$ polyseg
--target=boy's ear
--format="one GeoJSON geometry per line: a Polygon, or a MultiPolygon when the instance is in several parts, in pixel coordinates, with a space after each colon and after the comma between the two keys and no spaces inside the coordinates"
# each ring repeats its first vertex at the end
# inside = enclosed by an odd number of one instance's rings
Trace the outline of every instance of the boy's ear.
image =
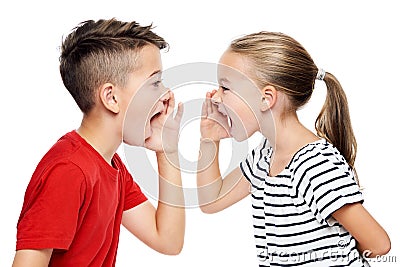
{"type": "Polygon", "coordinates": [[[260,109],[263,113],[264,112],[272,108],[276,102],[277,98],[277,91],[275,87],[270,85],[266,85],[261,91],[261,98],[260,109]]]}
{"type": "Polygon", "coordinates": [[[115,114],[118,114],[120,110],[119,102],[118,101],[118,97],[116,93],[116,89],[114,85],[110,83],[106,83],[101,86],[100,91],[100,98],[102,103],[104,107],[110,111],[115,114]]]}

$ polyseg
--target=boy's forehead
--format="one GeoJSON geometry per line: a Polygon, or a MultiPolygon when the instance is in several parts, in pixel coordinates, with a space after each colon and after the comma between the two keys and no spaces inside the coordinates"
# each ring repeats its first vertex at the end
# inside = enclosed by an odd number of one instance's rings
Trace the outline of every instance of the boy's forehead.
{"type": "Polygon", "coordinates": [[[162,64],[160,51],[156,46],[152,45],[147,45],[141,49],[138,53],[136,63],[136,67],[134,72],[139,73],[145,76],[149,77],[155,74],[160,72],[162,69],[162,64]]]}

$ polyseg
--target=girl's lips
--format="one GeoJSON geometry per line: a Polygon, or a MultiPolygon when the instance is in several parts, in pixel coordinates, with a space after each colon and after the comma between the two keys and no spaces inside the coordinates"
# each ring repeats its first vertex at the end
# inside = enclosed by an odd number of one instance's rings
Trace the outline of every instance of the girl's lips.
{"type": "Polygon", "coordinates": [[[222,104],[219,104],[217,110],[222,114],[226,116],[228,116],[228,115],[225,108],[222,104]]]}
{"type": "Polygon", "coordinates": [[[227,117],[228,124],[231,129],[232,125],[232,120],[228,114],[225,108],[221,103],[220,105],[219,103],[218,108],[217,110],[222,114],[227,117]]]}

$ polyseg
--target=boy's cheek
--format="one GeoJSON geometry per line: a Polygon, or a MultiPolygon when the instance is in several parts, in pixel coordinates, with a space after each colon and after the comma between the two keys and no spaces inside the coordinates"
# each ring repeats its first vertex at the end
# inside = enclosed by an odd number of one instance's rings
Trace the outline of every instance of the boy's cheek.
{"type": "Polygon", "coordinates": [[[144,143],[144,132],[145,124],[136,122],[136,124],[134,120],[130,120],[126,118],[125,121],[123,131],[123,142],[129,145],[136,146],[142,146],[144,143]]]}
{"type": "Polygon", "coordinates": [[[131,105],[126,114],[123,124],[123,142],[129,145],[136,146],[143,146],[145,138],[145,130],[148,114],[144,111],[146,108],[139,109],[134,107],[139,107],[136,105],[131,105]]]}
{"type": "Polygon", "coordinates": [[[132,98],[127,109],[124,120],[123,129],[123,142],[129,145],[138,146],[143,146],[146,138],[147,138],[146,133],[149,134],[150,130],[146,128],[148,128],[150,118],[153,109],[158,108],[160,98],[160,94],[159,90],[155,90],[151,88],[142,87],[132,98]]]}

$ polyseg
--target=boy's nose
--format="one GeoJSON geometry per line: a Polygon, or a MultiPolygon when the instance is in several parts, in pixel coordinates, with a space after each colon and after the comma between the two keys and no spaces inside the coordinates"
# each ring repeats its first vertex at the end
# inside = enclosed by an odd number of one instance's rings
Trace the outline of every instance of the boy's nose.
{"type": "Polygon", "coordinates": [[[162,94],[159,100],[162,101],[166,101],[170,99],[170,96],[169,91],[166,87],[165,90],[162,94]]]}

